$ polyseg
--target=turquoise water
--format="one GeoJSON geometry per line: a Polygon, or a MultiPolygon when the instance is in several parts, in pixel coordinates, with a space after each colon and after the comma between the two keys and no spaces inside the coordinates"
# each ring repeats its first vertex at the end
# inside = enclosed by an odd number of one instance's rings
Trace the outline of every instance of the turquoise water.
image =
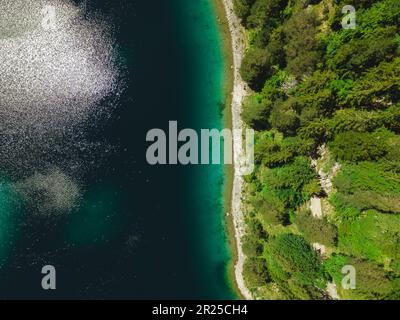
{"type": "MultiPolygon", "coordinates": [[[[117,149],[106,160],[79,177],[84,187],[80,207],[60,217],[39,217],[31,214],[28,207],[22,208],[18,219],[10,219],[5,201],[0,206],[0,240],[13,245],[0,251],[5,260],[0,272],[0,298],[93,298],[152,299],[173,298],[230,299],[235,297],[227,277],[230,255],[225,232],[223,207],[224,171],[222,165],[176,166],[150,166],[145,159],[146,150],[149,145],[145,140],[147,131],[154,128],[168,129],[168,121],[177,120],[180,129],[222,128],[223,122],[220,105],[224,103],[223,85],[225,68],[222,52],[222,42],[211,0],[160,0],[155,2],[140,0],[93,0],[88,2],[88,10],[99,10],[111,20],[116,27],[116,40],[121,59],[126,64],[126,88],[110,121],[92,133],[94,141],[105,140],[117,149]],[[41,268],[44,264],[53,264],[57,270],[57,291],[45,292],[40,288],[41,268]]],[[[0,187],[0,201],[8,194],[0,187]]]]}
{"type": "MultiPolygon", "coordinates": [[[[180,16],[179,23],[180,30],[177,30],[183,40],[181,46],[185,51],[184,62],[194,77],[196,86],[192,86],[187,93],[192,111],[187,122],[189,127],[199,130],[203,128],[212,128],[223,129],[224,122],[221,105],[225,105],[224,83],[226,67],[222,52],[222,40],[212,1],[207,0],[191,1],[177,0],[175,3],[176,9],[180,16]]],[[[194,242],[199,248],[199,255],[195,257],[205,279],[204,286],[212,286],[217,297],[224,298],[234,298],[233,292],[228,285],[227,273],[230,256],[224,220],[223,203],[223,194],[225,186],[224,165],[202,165],[189,168],[188,196],[186,204],[189,208],[189,212],[194,212],[193,223],[198,226],[193,228],[194,236],[194,242]],[[189,187],[190,182],[194,187],[189,187]]]]}

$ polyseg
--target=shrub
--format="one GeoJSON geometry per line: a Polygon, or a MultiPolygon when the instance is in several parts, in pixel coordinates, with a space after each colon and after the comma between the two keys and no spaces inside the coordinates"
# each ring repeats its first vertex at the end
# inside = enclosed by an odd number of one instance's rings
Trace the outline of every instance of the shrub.
{"type": "Polygon", "coordinates": [[[329,223],[326,219],[322,219],[314,218],[309,211],[303,210],[296,215],[295,222],[304,236],[306,240],[312,243],[320,243],[324,245],[331,246],[335,246],[337,242],[337,228],[333,225],[329,223]]]}
{"type": "Polygon", "coordinates": [[[400,234],[400,216],[396,216],[386,215],[373,210],[369,210],[352,221],[344,221],[338,225],[338,245],[341,251],[349,255],[361,257],[381,263],[391,264],[393,268],[396,268],[395,272],[400,272],[400,266],[398,262],[400,258],[400,243],[398,235],[400,234]]]}
{"type": "Polygon", "coordinates": [[[381,194],[400,194],[400,174],[396,172],[396,168],[387,167],[383,165],[371,162],[363,162],[356,165],[354,164],[347,164],[342,167],[341,171],[333,180],[334,185],[338,190],[340,192],[346,194],[352,194],[357,191],[372,191],[381,194]]]}
{"type": "Polygon", "coordinates": [[[261,195],[260,203],[258,205],[265,221],[275,224],[280,223],[284,224],[288,222],[288,213],[290,209],[295,209],[301,204],[308,200],[312,196],[305,191],[309,190],[311,181],[316,180],[316,174],[310,165],[309,159],[302,157],[296,157],[293,163],[277,168],[264,170],[261,174],[261,182],[264,186],[261,195]]]}
{"type": "Polygon", "coordinates": [[[282,234],[272,240],[268,247],[267,260],[267,264],[271,278],[274,281],[285,291],[289,291],[295,298],[305,298],[304,295],[308,295],[313,298],[322,298],[322,293],[316,289],[325,287],[325,275],[319,257],[306,241],[300,236],[292,234],[282,234]]]}
{"type": "Polygon", "coordinates": [[[247,223],[247,232],[251,235],[257,239],[262,240],[268,240],[268,234],[264,229],[262,225],[258,219],[250,219],[247,223]]]}
{"type": "Polygon", "coordinates": [[[295,191],[301,191],[304,185],[316,178],[316,174],[311,165],[310,160],[305,157],[297,157],[293,163],[282,167],[269,170],[266,170],[262,180],[268,188],[269,190],[273,190],[275,191],[285,189],[291,189],[295,191]]]}
{"type": "Polygon", "coordinates": [[[269,281],[269,277],[267,268],[265,260],[261,258],[247,258],[244,263],[243,270],[243,276],[246,283],[250,288],[256,288],[265,285],[269,281]]]}
{"type": "Polygon", "coordinates": [[[338,192],[335,198],[335,206],[339,208],[352,208],[360,212],[369,209],[373,209],[385,212],[400,213],[400,174],[396,170],[397,165],[390,165],[389,163],[379,164],[368,162],[364,162],[357,165],[352,165],[348,164],[344,165],[341,171],[333,180],[334,185],[338,192]]]}
{"type": "Polygon", "coordinates": [[[280,166],[287,164],[293,161],[296,156],[307,155],[312,154],[315,148],[313,140],[309,139],[302,139],[299,137],[289,137],[284,139],[280,142],[275,140],[268,136],[263,136],[255,143],[255,160],[257,164],[262,164],[271,168],[273,167],[280,166]]]}
{"type": "Polygon", "coordinates": [[[242,245],[244,254],[248,257],[255,257],[260,256],[263,252],[263,246],[261,242],[255,237],[253,235],[247,234],[249,235],[244,236],[242,240],[242,245]]]}
{"type": "Polygon", "coordinates": [[[363,300],[380,299],[390,299],[398,290],[398,286],[396,289],[396,281],[392,281],[392,276],[385,271],[383,267],[375,263],[357,258],[341,255],[333,254],[325,263],[325,268],[336,284],[340,295],[342,299],[359,299],[363,300]],[[351,290],[344,290],[341,285],[342,280],[344,276],[341,272],[342,268],[347,265],[350,265],[354,267],[356,271],[356,288],[351,290]]]}
{"type": "Polygon", "coordinates": [[[284,207],[286,206],[283,201],[273,194],[264,195],[263,198],[259,198],[256,203],[256,207],[259,214],[264,223],[271,225],[281,225],[279,224],[286,225],[289,221],[289,217],[287,212],[284,207]]]}

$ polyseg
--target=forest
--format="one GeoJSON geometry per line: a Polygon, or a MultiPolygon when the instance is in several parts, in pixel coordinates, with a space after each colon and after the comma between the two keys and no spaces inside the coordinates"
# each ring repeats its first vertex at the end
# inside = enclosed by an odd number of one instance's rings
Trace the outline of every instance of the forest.
{"type": "Polygon", "coordinates": [[[243,104],[242,119],[247,126],[256,130],[255,155],[256,169],[252,175],[246,177],[245,202],[246,235],[243,240],[243,248],[246,258],[244,269],[245,282],[256,299],[381,299],[400,299],[400,0],[234,0],[235,10],[246,32],[247,47],[241,67],[241,76],[251,89],[243,104]],[[348,288],[343,285],[343,267],[351,265],[356,271],[356,288],[348,288]],[[347,15],[341,9],[348,4],[355,8],[355,28],[347,28],[343,21],[347,15]]]}

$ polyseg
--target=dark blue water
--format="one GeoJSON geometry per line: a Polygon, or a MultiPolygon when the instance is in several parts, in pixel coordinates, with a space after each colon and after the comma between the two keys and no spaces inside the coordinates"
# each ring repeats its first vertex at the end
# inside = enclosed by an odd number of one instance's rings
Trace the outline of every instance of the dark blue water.
{"type": "Polygon", "coordinates": [[[180,128],[221,128],[222,124],[220,105],[223,101],[224,62],[222,58],[221,41],[211,0],[179,0],[137,1],[119,0],[107,1],[93,0],[88,3],[88,10],[100,10],[114,25],[120,58],[125,66],[125,89],[118,105],[110,120],[93,133],[93,139],[101,138],[115,147],[115,151],[95,169],[89,169],[82,178],[86,185],[80,208],[61,218],[31,216],[27,207],[10,216],[11,209],[7,201],[8,190],[0,187],[0,239],[5,244],[0,251],[3,261],[0,270],[0,298],[122,298],[126,299],[193,298],[226,299],[235,297],[227,281],[227,264],[230,258],[223,221],[222,194],[224,186],[223,168],[219,166],[149,166],[145,160],[146,149],[149,145],[145,140],[147,131],[153,128],[167,129],[169,120],[177,120],[180,128]],[[41,268],[47,263],[57,268],[57,290],[48,292],[41,289],[41,268]]]}

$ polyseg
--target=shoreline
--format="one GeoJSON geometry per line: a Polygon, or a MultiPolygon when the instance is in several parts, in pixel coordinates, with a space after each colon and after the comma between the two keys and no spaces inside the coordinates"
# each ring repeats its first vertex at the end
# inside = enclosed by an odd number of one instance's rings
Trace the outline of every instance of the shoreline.
{"type": "MultiPolygon", "coordinates": [[[[217,18],[218,27],[222,45],[222,53],[224,61],[224,77],[222,86],[222,90],[224,98],[223,116],[222,120],[224,128],[232,129],[232,118],[231,109],[232,95],[234,80],[234,75],[230,70],[233,65],[233,60],[231,36],[225,11],[225,7],[221,0],[212,0],[213,9],[217,18]]],[[[237,256],[235,234],[233,221],[230,217],[230,210],[232,198],[233,174],[234,174],[233,165],[224,165],[224,185],[222,193],[223,197],[222,217],[229,249],[230,253],[230,258],[226,270],[226,275],[232,290],[233,290],[237,299],[244,299],[238,287],[235,279],[234,266],[237,256]]]]}
{"type": "MultiPolygon", "coordinates": [[[[229,85],[226,89],[227,95],[227,103],[228,111],[224,113],[227,126],[233,130],[243,130],[243,124],[241,118],[241,110],[243,98],[247,95],[247,86],[241,78],[239,71],[245,48],[245,36],[241,29],[240,21],[234,13],[232,0],[214,0],[217,13],[222,14],[226,23],[218,22],[222,29],[222,33],[224,45],[224,55],[230,55],[226,58],[227,66],[231,71],[227,73],[227,78],[229,85]]],[[[234,163],[233,168],[229,167],[226,174],[227,180],[225,194],[225,211],[229,212],[225,215],[227,222],[229,236],[229,240],[232,253],[233,268],[230,268],[230,277],[239,296],[244,299],[251,300],[252,296],[245,284],[243,276],[243,268],[245,257],[242,248],[242,238],[245,232],[245,224],[242,209],[242,203],[241,199],[243,186],[243,179],[240,173],[240,169],[238,165],[242,149],[242,139],[234,134],[233,149],[233,153],[234,163]]]]}

